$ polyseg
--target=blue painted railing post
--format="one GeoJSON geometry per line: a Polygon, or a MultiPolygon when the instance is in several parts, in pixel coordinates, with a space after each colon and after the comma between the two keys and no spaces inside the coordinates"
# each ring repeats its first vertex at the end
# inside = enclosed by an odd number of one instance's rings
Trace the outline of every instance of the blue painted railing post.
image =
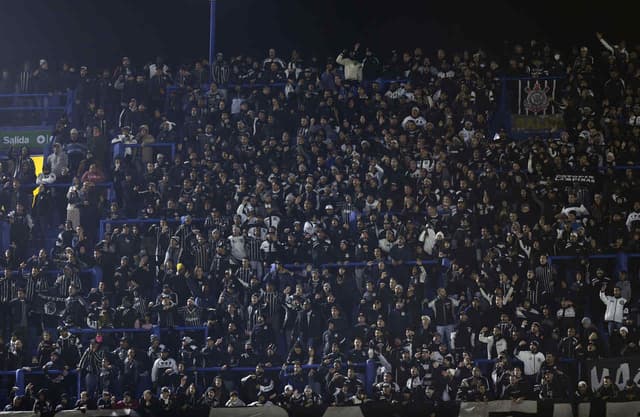
{"type": "Polygon", "coordinates": [[[160,327],[156,325],[157,326],[153,326],[152,330],[152,334],[153,334],[159,338],[157,339],[161,339],[161,329],[160,327]]]}
{"type": "Polygon", "coordinates": [[[16,393],[16,395],[24,395],[25,393],[25,371],[22,369],[18,369],[17,371],[16,369],[15,382],[15,386],[19,389],[16,393]]]}
{"type": "Polygon", "coordinates": [[[104,239],[105,231],[105,220],[100,220],[99,225],[99,239],[102,240],[104,239]]]}
{"type": "Polygon", "coordinates": [[[376,375],[376,363],[372,359],[368,359],[366,363],[365,368],[365,390],[368,396],[371,396],[373,391],[373,386],[375,381],[376,375]]]}
{"type": "Polygon", "coordinates": [[[79,400],[82,390],[82,385],[81,376],[81,372],[79,371],[77,372],[76,373],[76,377],[77,383],[76,381],[77,387],[77,397],[79,400]]]}

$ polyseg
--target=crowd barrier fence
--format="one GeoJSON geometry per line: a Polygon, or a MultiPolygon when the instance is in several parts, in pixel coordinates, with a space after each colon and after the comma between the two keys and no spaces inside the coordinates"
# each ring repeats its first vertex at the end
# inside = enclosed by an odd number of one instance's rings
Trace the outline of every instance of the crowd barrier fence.
{"type": "MultiPolygon", "coordinates": [[[[379,417],[391,415],[415,416],[424,415],[427,410],[396,405],[390,406],[369,402],[359,406],[347,406],[343,407],[329,406],[319,406],[312,410],[304,408],[286,410],[278,406],[239,407],[229,408],[210,408],[208,414],[199,415],[213,417],[361,417],[379,417]]],[[[536,401],[525,401],[518,403],[512,401],[498,400],[486,402],[461,402],[458,412],[446,415],[460,417],[489,417],[499,415],[516,415],[522,417],[537,417],[542,405],[536,401]]],[[[101,410],[68,410],[56,412],[55,417],[117,417],[124,416],[139,417],[138,413],[132,409],[103,409],[101,410]]],[[[573,404],[564,402],[560,402],[552,405],[545,417],[590,417],[592,405],[588,403],[573,404]],[[578,413],[574,414],[574,408],[578,413]]],[[[640,409],[640,401],[631,402],[609,402],[602,407],[603,417],[635,417],[640,409]]],[[[35,415],[29,411],[20,412],[0,412],[0,417],[30,417],[35,415]]]]}
{"type": "Polygon", "coordinates": [[[170,162],[175,158],[175,153],[176,143],[170,143],[156,142],[149,144],[125,143],[115,143],[111,144],[113,152],[113,157],[120,156],[124,156],[124,148],[142,148],[140,149],[149,148],[169,148],[170,152],[170,162]]]}
{"type": "Polygon", "coordinates": [[[51,116],[65,113],[70,116],[73,112],[75,94],[75,90],[69,90],[65,92],[37,93],[19,94],[18,93],[6,94],[0,94],[0,112],[6,113],[15,112],[31,112],[39,116],[39,119],[42,125],[50,125],[52,121],[51,116]]]}

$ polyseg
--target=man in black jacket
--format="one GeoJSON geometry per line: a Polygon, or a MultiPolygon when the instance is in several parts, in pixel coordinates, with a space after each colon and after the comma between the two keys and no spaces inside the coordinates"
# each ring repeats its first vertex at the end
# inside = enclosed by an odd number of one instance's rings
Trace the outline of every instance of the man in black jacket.
{"type": "Polygon", "coordinates": [[[442,288],[438,288],[438,297],[427,304],[434,312],[434,321],[436,325],[437,332],[441,334],[443,338],[443,342],[449,346],[450,346],[451,336],[455,328],[455,309],[459,304],[458,300],[448,297],[447,294],[446,289],[442,288]]]}
{"type": "Polygon", "coordinates": [[[321,316],[312,306],[311,301],[307,299],[303,304],[303,309],[298,313],[295,324],[294,337],[301,341],[307,347],[312,346],[317,347],[321,340],[323,330],[326,326],[322,326],[322,320],[321,316]]]}

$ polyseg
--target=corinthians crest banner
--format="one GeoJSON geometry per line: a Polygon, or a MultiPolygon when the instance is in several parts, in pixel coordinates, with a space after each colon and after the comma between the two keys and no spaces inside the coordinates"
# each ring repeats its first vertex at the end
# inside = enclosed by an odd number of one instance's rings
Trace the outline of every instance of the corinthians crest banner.
{"type": "Polygon", "coordinates": [[[518,80],[518,91],[517,104],[518,102],[517,114],[524,115],[544,115],[555,114],[555,97],[557,84],[557,80],[553,79],[546,79],[542,80],[531,78],[518,80]]]}

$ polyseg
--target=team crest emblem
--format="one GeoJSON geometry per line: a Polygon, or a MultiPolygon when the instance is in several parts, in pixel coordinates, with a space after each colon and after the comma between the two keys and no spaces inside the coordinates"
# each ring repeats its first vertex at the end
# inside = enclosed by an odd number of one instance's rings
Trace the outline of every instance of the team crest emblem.
{"type": "Polygon", "coordinates": [[[539,81],[536,81],[533,88],[526,87],[524,90],[527,95],[524,101],[524,106],[526,110],[535,114],[545,111],[549,105],[550,101],[547,94],[549,90],[549,86],[542,87],[539,81]]]}

